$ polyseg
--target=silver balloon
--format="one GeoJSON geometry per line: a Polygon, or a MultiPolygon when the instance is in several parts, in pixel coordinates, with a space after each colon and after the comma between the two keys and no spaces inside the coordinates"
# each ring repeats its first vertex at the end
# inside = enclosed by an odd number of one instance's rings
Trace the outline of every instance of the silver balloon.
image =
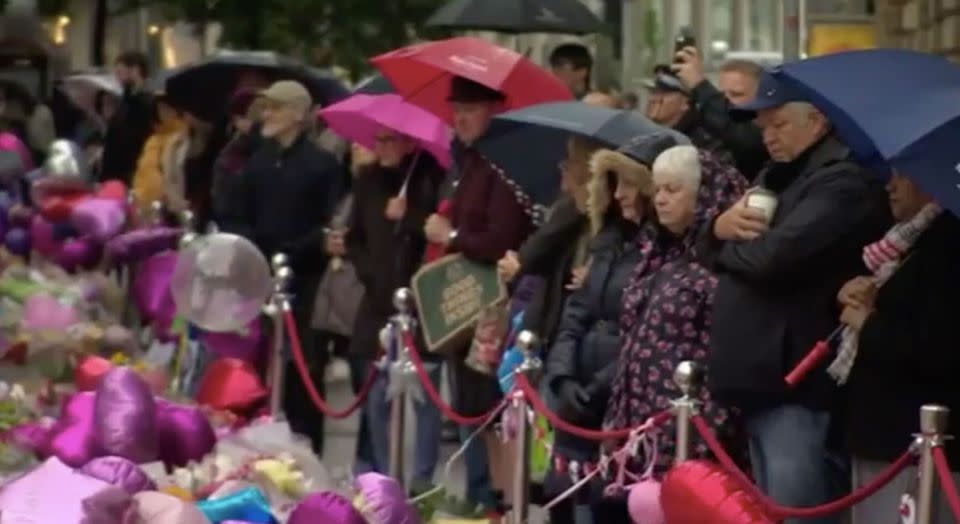
{"type": "Polygon", "coordinates": [[[172,294],[178,310],[188,321],[205,330],[216,332],[234,332],[244,328],[259,315],[264,304],[272,294],[273,284],[269,264],[259,250],[252,243],[240,236],[220,233],[197,238],[181,249],[171,284],[172,294]]]}
{"type": "Polygon", "coordinates": [[[34,202],[40,202],[52,194],[89,190],[92,186],[92,175],[82,150],[74,143],[68,140],[58,139],[53,142],[48,149],[47,159],[37,174],[37,178],[33,182],[31,188],[31,196],[34,202]]]}

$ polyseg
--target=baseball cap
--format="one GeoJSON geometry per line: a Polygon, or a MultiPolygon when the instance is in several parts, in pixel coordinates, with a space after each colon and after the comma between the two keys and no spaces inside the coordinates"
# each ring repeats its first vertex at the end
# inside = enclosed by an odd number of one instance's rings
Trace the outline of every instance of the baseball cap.
{"type": "Polygon", "coordinates": [[[661,65],[654,68],[654,78],[645,80],[644,84],[646,88],[652,91],[665,92],[676,92],[688,94],[689,90],[685,87],[677,75],[672,72],[668,66],[661,65]]]}
{"type": "Polygon", "coordinates": [[[313,105],[313,101],[309,92],[301,83],[291,80],[282,80],[274,83],[267,89],[260,91],[260,96],[265,99],[282,104],[292,106],[305,112],[309,110],[313,105]]]}
{"type": "Polygon", "coordinates": [[[769,71],[764,71],[759,78],[757,93],[754,99],[744,104],[733,107],[730,111],[731,118],[738,121],[748,121],[754,119],[759,111],[779,107],[789,102],[803,100],[802,96],[779,80],[769,71]]]}

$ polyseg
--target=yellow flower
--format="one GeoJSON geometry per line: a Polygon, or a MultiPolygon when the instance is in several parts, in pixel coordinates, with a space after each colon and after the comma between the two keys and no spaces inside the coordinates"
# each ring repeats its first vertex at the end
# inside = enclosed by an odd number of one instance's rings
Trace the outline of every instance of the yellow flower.
{"type": "Polygon", "coordinates": [[[114,365],[121,366],[125,365],[130,361],[127,355],[121,352],[116,352],[111,356],[110,360],[114,365]]]}

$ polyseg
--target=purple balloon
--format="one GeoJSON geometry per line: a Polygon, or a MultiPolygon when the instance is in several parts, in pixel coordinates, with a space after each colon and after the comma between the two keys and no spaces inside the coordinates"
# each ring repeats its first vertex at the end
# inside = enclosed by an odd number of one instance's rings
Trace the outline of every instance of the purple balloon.
{"type": "Polygon", "coordinates": [[[131,495],[135,494],[141,491],[156,490],[156,484],[147,474],[134,463],[124,458],[115,456],[106,456],[93,459],[81,468],[80,472],[121,488],[131,495]]]}
{"type": "Polygon", "coordinates": [[[48,449],[50,438],[51,429],[50,425],[41,421],[18,424],[7,431],[3,437],[5,441],[18,448],[34,454],[39,457],[44,457],[49,454],[48,449]]]}
{"type": "Polygon", "coordinates": [[[106,248],[109,257],[117,264],[127,264],[140,261],[163,251],[176,249],[183,229],[164,227],[150,227],[127,232],[113,238],[107,243],[106,248]]]}
{"type": "Polygon", "coordinates": [[[100,242],[104,242],[122,232],[126,221],[125,203],[120,200],[94,197],[81,201],[74,207],[71,218],[71,224],[83,235],[90,236],[100,242]]]}
{"type": "Polygon", "coordinates": [[[30,234],[26,229],[19,227],[15,227],[6,232],[4,239],[4,244],[7,250],[12,254],[24,257],[30,254],[31,247],[30,234]]]}
{"type": "Polygon", "coordinates": [[[258,362],[259,351],[261,347],[261,326],[260,319],[256,318],[247,325],[247,333],[224,333],[204,331],[200,336],[200,340],[205,349],[218,357],[225,358],[234,358],[254,363],[258,362]]]}
{"type": "Polygon", "coordinates": [[[101,380],[96,393],[96,432],[100,446],[105,453],[122,457],[138,463],[143,463],[155,460],[157,455],[156,408],[151,389],[141,376],[131,369],[122,367],[110,370],[101,380]]]}
{"type": "Polygon", "coordinates": [[[18,227],[26,228],[30,226],[33,216],[33,212],[30,208],[20,204],[16,204],[11,206],[7,214],[10,225],[18,227]]]}
{"type": "Polygon", "coordinates": [[[197,407],[176,404],[157,397],[157,416],[156,425],[160,459],[168,466],[182,467],[193,461],[198,461],[211,452],[216,444],[216,435],[207,417],[197,407]]]}
{"type": "Polygon", "coordinates": [[[61,411],[60,418],[50,431],[49,451],[51,455],[58,457],[62,462],[73,467],[80,467],[99,454],[99,448],[94,430],[94,416],[96,397],[93,392],[81,392],[73,395],[66,400],[61,411]]]}
{"type": "Polygon", "coordinates": [[[93,240],[89,238],[74,238],[67,241],[61,245],[56,255],[56,260],[59,265],[68,271],[72,272],[79,268],[87,269],[95,266],[99,260],[102,251],[100,246],[93,240]]]}
{"type": "Polygon", "coordinates": [[[405,491],[393,478],[379,473],[367,473],[356,476],[353,485],[361,500],[363,513],[373,522],[380,524],[419,524],[420,520],[414,508],[408,503],[405,491]]]}
{"type": "Polygon", "coordinates": [[[32,218],[30,229],[30,235],[33,248],[42,255],[46,257],[51,257],[55,255],[59,249],[60,243],[54,238],[53,225],[39,214],[32,218]]]}
{"type": "Polygon", "coordinates": [[[323,522],[350,524],[367,524],[367,521],[359,511],[355,509],[349,500],[333,492],[316,492],[301,500],[289,517],[288,524],[311,524],[323,522]]]}

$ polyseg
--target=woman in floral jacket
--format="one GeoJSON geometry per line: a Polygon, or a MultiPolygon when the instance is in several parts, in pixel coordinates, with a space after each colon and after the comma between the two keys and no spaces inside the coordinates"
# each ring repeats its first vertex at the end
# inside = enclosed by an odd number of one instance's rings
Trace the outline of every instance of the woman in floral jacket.
{"type": "MultiPolygon", "coordinates": [[[[690,146],[676,146],[662,153],[653,164],[654,192],[653,201],[657,216],[656,223],[645,229],[638,238],[642,255],[625,290],[621,320],[621,350],[605,422],[607,428],[639,427],[647,418],[670,408],[670,401],[682,396],[672,379],[675,367],[682,361],[689,360],[703,364],[708,348],[715,277],[695,260],[693,247],[699,231],[713,220],[717,213],[739,199],[746,187],[746,180],[733,168],[719,162],[709,153],[690,146]]],[[[703,416],[716,428],[729,428],[729,412],[711,401],[704,389],[700,394],[703,416]]],[[[661,431],[657,469],[662,472],[670,465],[674,451],[674,429],[670,421],[661,431]]]]}

